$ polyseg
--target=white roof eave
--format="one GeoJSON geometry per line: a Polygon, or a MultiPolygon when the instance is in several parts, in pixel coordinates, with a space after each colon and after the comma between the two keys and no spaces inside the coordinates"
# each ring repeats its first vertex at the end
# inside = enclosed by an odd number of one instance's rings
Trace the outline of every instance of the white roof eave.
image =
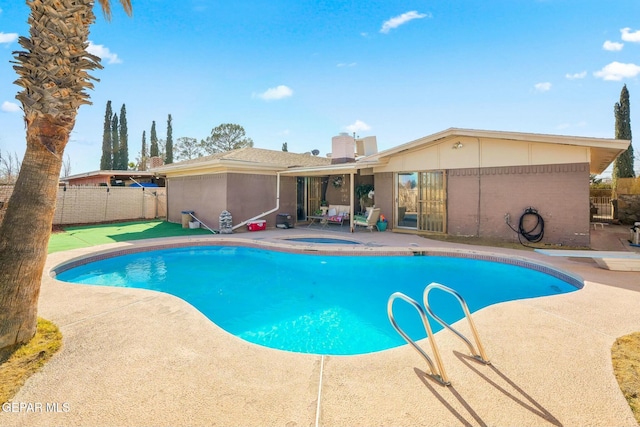
{"type": "Polygon", "coordinates": [[[324,175],[341,174],[354,172],[355,173],[361,169],[370,168],[381,164],[378,162],[365,162],[357,161],[357,162],[334,164],[322,166],[304,167],[300,167],[290,168],[280,173],[283,175],[324,175]]]}
{"type": "Polygon", "coordinates": [[[626,149],[631,141],[625,140],[571,136],[515,132],[478,130],[468,129],[450,128],[448,129],[392,148],[369,156],[363,159],[366,160],[377,161],[384,158],[392,156],[401,152],[435,144],[443,139],[453,137],[491,138],[516,141],[531,142],[565,145],[582,146],[582,147],[606,149],[626,149]]]}

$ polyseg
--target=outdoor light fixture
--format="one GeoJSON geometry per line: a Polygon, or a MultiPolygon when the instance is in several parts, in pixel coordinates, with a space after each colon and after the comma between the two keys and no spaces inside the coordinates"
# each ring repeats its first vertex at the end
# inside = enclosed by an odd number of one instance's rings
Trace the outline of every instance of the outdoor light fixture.
{"type": "Polygon", "coordinates": [[[458,149],[463,147],[463,144],[459,141],[454,144],[453,143],[452,149],[458,149]]]}

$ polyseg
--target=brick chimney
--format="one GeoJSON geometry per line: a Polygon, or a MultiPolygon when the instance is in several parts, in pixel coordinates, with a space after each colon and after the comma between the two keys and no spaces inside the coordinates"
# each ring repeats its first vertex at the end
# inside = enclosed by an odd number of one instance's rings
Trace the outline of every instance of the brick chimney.
{"type": "Polygon", "coordinates": [[[340,133],[339,135],[332,138],[332,144],[331,163],[334,164],[350,163],[355,162],[355,139],[347,133],[340,133]]]}

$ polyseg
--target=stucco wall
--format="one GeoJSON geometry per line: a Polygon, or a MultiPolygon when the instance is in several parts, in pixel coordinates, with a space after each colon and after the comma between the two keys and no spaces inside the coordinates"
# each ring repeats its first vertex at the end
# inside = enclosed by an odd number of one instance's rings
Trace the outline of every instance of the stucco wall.
{"type": "Polygon", "coordinates": [[[484,167],[504,167],[516,164],[532,166],[536,165],[582,163],[589,163],[589,148],[582,146],[574,146],[559,144],[489,138],[479,138],[451,136],[443,139],[439,143],[422,147],[418,147],[392,156],[386,165],[374,168],[376,172],[418,171],[425,170],[439,170],[484,167]],[[461,144],[460,148],[452,149],[457,142],[461,144]]]}
{"type": "MultiPolygon", "coordinates": [[[[181,222],[181,211],[192,210],[198,218],[211,228],[218,229],[220,212],[226,210],[231,213],[235,225],[268,211],[276,207],[276,175],[223,173],[218,174],[170,178],[167,183],[168,193],[168,221],[173,222],[181,222]]],[[[291,213],[295,218],[296,206],[296,182],[295,177],[281,177],[280,209],[260,219],[267,219],[267,227],[274,227],[276,223],[276,214],[281,213],[291,213]]],[[[239,227],[238,232],[247,230],[239,227]]]]}
{"type": "MultiPolygon", "coordinates": [[[[326,200],[329,204],[340,205],[349,205],[350,201],[350,174],[345,174],[343,175],[333,175],[329,176],[328,181],[326,195],[326,200]],[[342,186],[337,188],[333,186],[333,181],[337,176],[341,176],[343,180],[342,186]]],[[[357,210],[357,204],[355,209],[357,210]]]]}
{"type": "MultiPolygon", "coordinates": [[[[276,208],[276,195],[277,177],[273,175],[245,174],[229,174],[228,210],[232,213],[234,225],[276,208]]],[[[278,210],[261,218],[267,221],[267,228],[273,228],[276,224],[276,217],[278,213],[290,213],[295,219],[296,205],[296,182],[295,177],[281,177],[280,202],[278,210]]],[[[244,228],[237,231],[245,231],[244,228]]]]}
{"type": "Polygon", "coordinates": [[[502,167],[475,169],[459,169],[447,171],[448,187],[448,233],[454,235],[464,235],[497,238],[509,241],[517,241],[517,235],[505,223],[505,214],[509,213],[511,224],[517,229],[519,220],[525,209],[530,206],[536,209],[545,221],[545,233],[544,242],[575,246],[588,246],[590,242],[589,235],[589,164],[578,164],[502,167]]]}
{"type": "MultiPolygon", "coordinates": [[[[274,214],[273,219],[279,213],[286,213],[291,215],[293,220],[295,221],[297,208],[296,194],[297,190],[297,181],[296,177],[281,177],[280,209],[274,214]]],[[[268,226],[275,226],[275,222],[271,222],[268,218],[268,226]]],[[[275,200],[275,193],[274,197],[271,201],[273,204],[275,200]]]]}
{"type": "Polygon", "coordinates": [[[388,221],[388,229],[393,228],[393,214],[394,216],[393,207],[393,190],[394,188],[393,173],[380,173],[375,174],[374,187],[374,198],[375,206],[381,209],[380,213],[386,217],[388,221]]]}
{"type": "Polygon", "coordinates": [[[181,211],[193,211],[198,218],[211,228],[217,229],[219,225],[219,216],[222,211],[226,209],[226,192],[227,174],[213,174],[211,175],[204,175],[172,178],[167,180],[167,199],[168,221],[177,223],[181,223],[181,211]]]}

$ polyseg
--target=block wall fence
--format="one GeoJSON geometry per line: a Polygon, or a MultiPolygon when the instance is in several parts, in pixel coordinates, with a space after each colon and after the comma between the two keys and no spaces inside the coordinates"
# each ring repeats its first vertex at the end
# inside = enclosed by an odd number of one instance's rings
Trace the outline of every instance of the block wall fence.
{"type": "MultiPolygon", "coordinates": [[[[80,187],[60,187],[58,191],[53,225],[86,224],[128,220],[166,218],[166,189],[161,187],[157,188],[125,187],[101,187],[84,186],[80,187]]],[[[10,197],[13,191],[13,186],[0,186],[0,222],[3,217],[10,197]]]]}

